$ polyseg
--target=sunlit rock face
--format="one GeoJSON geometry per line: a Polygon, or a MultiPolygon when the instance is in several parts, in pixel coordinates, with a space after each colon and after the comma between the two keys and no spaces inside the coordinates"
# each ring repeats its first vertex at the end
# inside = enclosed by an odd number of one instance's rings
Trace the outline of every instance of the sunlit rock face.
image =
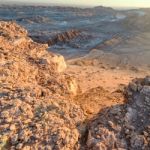
{"type": "Polygon", "coordinates": [[[33,86],[38,85],[43,86],[39,88],[45,88],[45,87],[50,89],[50,93],[53,91],[58,90],[61,94],[65,93],[66,94],[75,94],[77,91],[77,86],[74,79],[63,74],[67,66],[65,62],[64,57],[60,55],[57,55],[48,51],[47,50],[48,46],[45,44],[39,44],[35,42],[34,42],[26,35],[28,34],[26,30],[15,23],[13,22],[2,22],[4,21],[0,22],[0,38],[1,46],[0,44],[1,58],[1,71],[2,75],[3,83],[6,82],[20,86],[29,85],[31,84],[33,86]]]}
{"type": "Polygon", "coordinates": [[[15,39],[21,37],[19,38],[23,37],[27,37],[27,30],[25,30],[25,29],[20,27],[20,26],[13,22],[5,22],[1,21],[0,24],[0,35],[6,38],[10,38],[15,39]]]}
{"type": "Polygon", "coordinates": [[[1,38],[1,46],[3,49],[12,50],[12,53],[17,52],[18,52],[18,56],[20,54],[24,57],[28,57],[29,58],[27,55],[30,55],[30,60],[32,56],[32,59],[36,59],[36,61],[39,61],[39,64],[44,64],[50,67],[51,65],[51,70],[54,71],[63,72],[66,68],[66,64],[64,60],[63,56],[55,55],[57,54],[49,53],[47,50],[48,46],[43,44],[38,44],[34,42],[29,38],[27,36],[27,31],[23,28],[16,24],[11,22],[7,23],[5,22],[1,22],[0,26],[1,38]],[[24,56],[21,54],[25,54],[25,56],[24,56]],[[39,59],[41,60],[38,60],[39,59]]]}
{"type": "Polygon", "coordinates": [[[77,93],[78,87],[75,79],[63,73],[66,68],[66,64],[62,56],[51,53],[47,51],[47,45],[39,44],[32,41],[27,35],[27,31],[15,23],[11,22],[0,22],[0,93],[0,149],[18,149],[22,150],[39,149],[45,149],[70,150],[78,147],[78,140],[80,137],[80,133],[78,130],[77,125],[84,120],[84,115],[81,109],[70,101],[69,98],[77,93]]]}

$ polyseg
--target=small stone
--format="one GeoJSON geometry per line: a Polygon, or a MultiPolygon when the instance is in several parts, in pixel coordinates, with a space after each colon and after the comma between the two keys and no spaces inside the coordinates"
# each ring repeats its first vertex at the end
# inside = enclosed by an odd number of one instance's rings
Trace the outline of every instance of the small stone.
{"type": "Polygon", "coordinates": [[[144,144],[144,137],[140,135],[133,135],[135,136],[131,137],[131,141],[130,139],[131,145],[133,149],[142,148],[142,147],[144,144]]]}
{"type": "Polygon", "coordinates": [[[18,142],[18,134],[17,134],[13,135],[13,136],[11,140],[12,145],[19,143],[18,142]]]}
{"type": "Polygon", "coordinates": [[[145,102],[148,103],[150,103],[150,98],[146,96],[145,98],[145,102]]]}
{"type": "MultiPolygon", "coordinates": [[[[128,91],[127,94],[130,98],[133,94],[131,91],[128,91]]],[[[131,98],[131,100],[132,100],[132,99],[131,98]]]]}
{"type": "Polygon", "coordinates": [[[94,130],[97,131],[99,130],[97,126],[94,130]]]}
{"type": "Polygon", "coordinates": [[[7,111],[3,111],[2,113],[1,111],[1,116],[2,118],[6,118],[9,117],[9,112],[7,111]]]}
{"type": "Polygon", "coordinates": [[[30,146],[25,146],[21,149],[24,150],[31,150],[30,146]]]}
{"type": "Polygon", "coordinates": [[[143,87],[139,84],[137,88],[138,91],[141,91],[142,88],[143,87]]]}
{"type": "Polygon", "coordinates": [[[130,131],[129,129],[126,129],[125,132],[127,135],[131,132],[130,131]]]}
{"type": "Polygon", "coordinates": [[[21,141],[22,140],[26,139],[27,133],[27,132],[23,130],[19,133],[18,137],[21,141]]]}
{"type": "Polygon", "coordinates": [[[12,124],[11,126],[10,124],[10,130],[12,131],[16,129],[16,126],[12,124]]]}
{"type": "Polygon", "coordinates": [[[108,121],[108,125],[109,124],[111,128],[112,126],[113,128],[114,124],[112,121],[108,121]]]}
{"type": "Polygon", "coordinates": [[[5,119],[5,122],[8,123],[12,122],[12,118],[10,117],[9,117],[5,119]]]}
{"type": "Polygon", "coordinates": [[[134,83],[130,83],[129,85],[130,89],[134,91],[135,93],[137,90],[137,85],[134,83]]]}
{"type": "Polygon", "coordinates": [[[51,146],[50,145],[46,145],[45,148],[45,150],[52,150],[51,146]]]}
{"type": "Polygon", "coordinates": [[[144,136],[148,137],[146,136],[150,135],[145,131],[143,131],[144,136]]]}
{"type": "Polygon", "coordinates": [[[96,138],[99,139],[102,137],[100,135],[96,135],[96,138]]]}
{"type": "Polygon", "coordinates": [[[19,144],[17,144],[16,148],[17,150],[21,150],[23,146],[22,142],[21,144],[20,142],[19,144]]]}
{"type": "Polygon", "coordinates": [[[146,85],[150,85],[150,76],[147,76],[144,80],[144,81],[146,85]]]}

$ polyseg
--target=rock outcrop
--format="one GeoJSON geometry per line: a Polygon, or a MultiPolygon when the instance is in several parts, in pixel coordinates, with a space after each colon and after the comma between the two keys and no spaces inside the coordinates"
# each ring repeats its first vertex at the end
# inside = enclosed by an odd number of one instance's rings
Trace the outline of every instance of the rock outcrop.
{"type": "Polygon", "coordinates": [[[18,22],[30,23],[28,24],[36,23],[40,23],[44,24],[45,23],[50,23],[54,21],[52,20],[51,20],[47,17],[42,16],[38,15],[37,16],[31,17],[32,16],[28,17],[24,17],[18,18],[15,20],[18,22]]]}
{"type": "Polygon", "coordinates": [[[0,96],[0,149],[18,149],[22,150],[39,149],[58,149],[62,150],[73,149],[78,146],[78,139],[80,138],[80,134],[77,128],[85,117],[80,107],[73,104],[69,99],[72,94],[76,94],[78,87],[75,81],[76,80],[63,72],[67,66],[62,56],[57,55],[47,51],[47,45],[44,45],[33,42],[27,35],[27,31],[15,23],[11,22],[0,22],[0,96]]]}
{"type": "Polygon", "coordinates": [[[64,31],[66,32],[59,33],[55,35],[52,36],[54,37],[47,37],[46,39],[41,36],[31,36],[32,39],[37,42],[41,43],[45,43],[49,45],[50,46],[60,43],[65,43],[70,41],[79,36],[80,36],[81,32],[81,31],[73,29],[72,30],[64,31]]]}
{"type": "Polygon", "coordinates": [[[89,126],[89,130],[87,144],[88,149],[103,149],[101,150],[110,149],[121,149],[144,150],[149,149],[150,145],[150,123],[149,119],[150,111],[150,77],[147,77],[143,79],[136,79],[131,82],[128,87],[126,91],[127,96],[128,100],[127,104],[114,106],[110,108],[105,109],[102,111],[100,113],[96,118],[92,120],[89,126]]]}
{"type": "Polygon", "coordinates": [[[123,37],[122,37],[118,35],[115,35],[109,39],[104,41],[93,48],[90,50],[97,49],[103,50],[108,48],[109,48],[109,49],[114,47],[121,43],[123,41],[123,37]]]}

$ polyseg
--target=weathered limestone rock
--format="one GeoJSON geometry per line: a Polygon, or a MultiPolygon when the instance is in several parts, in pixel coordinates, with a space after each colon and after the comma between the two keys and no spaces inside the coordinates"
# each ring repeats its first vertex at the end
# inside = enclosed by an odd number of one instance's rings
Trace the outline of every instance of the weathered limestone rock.
{"type": "Polygon", "coordinates": [[[64,60],[64,57],[60,55],[56,55],[50,59],[51,62],[56,63],[57,67],[57,71],[59,72],[63,72],[66,68],[67,66],[64,60]]]}

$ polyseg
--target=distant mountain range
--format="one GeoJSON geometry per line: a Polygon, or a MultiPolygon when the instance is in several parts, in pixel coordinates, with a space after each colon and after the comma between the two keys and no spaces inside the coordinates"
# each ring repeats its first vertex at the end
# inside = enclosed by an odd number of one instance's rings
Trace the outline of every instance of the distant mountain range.
{"type": "Polygon", "coordinates": [[[63,6],[23,6],[27,4],[20,3],[16,3],[19,5],[14,5],[16,1],[12,1],[11,5],[6,5],[7,0],[4,5],[0,5],[0,20],[11,21],[15,21],[19,24],[27,28],[29,32],[29,36],[34,40],[38,42],[44,43],[48,43],[52,50],[62,52],[67,52],[72,54],[73,52],[78,53],[78,51],[86,52],[96,47],[105,48],[109,47],[113,47],[125,39],[134,35],[140,32],[150,32],[150,9],[144,9],[122,10],[117,10],[110,7],[96,6],[98,7],[88,8],[71,7],[63,6]]]}

